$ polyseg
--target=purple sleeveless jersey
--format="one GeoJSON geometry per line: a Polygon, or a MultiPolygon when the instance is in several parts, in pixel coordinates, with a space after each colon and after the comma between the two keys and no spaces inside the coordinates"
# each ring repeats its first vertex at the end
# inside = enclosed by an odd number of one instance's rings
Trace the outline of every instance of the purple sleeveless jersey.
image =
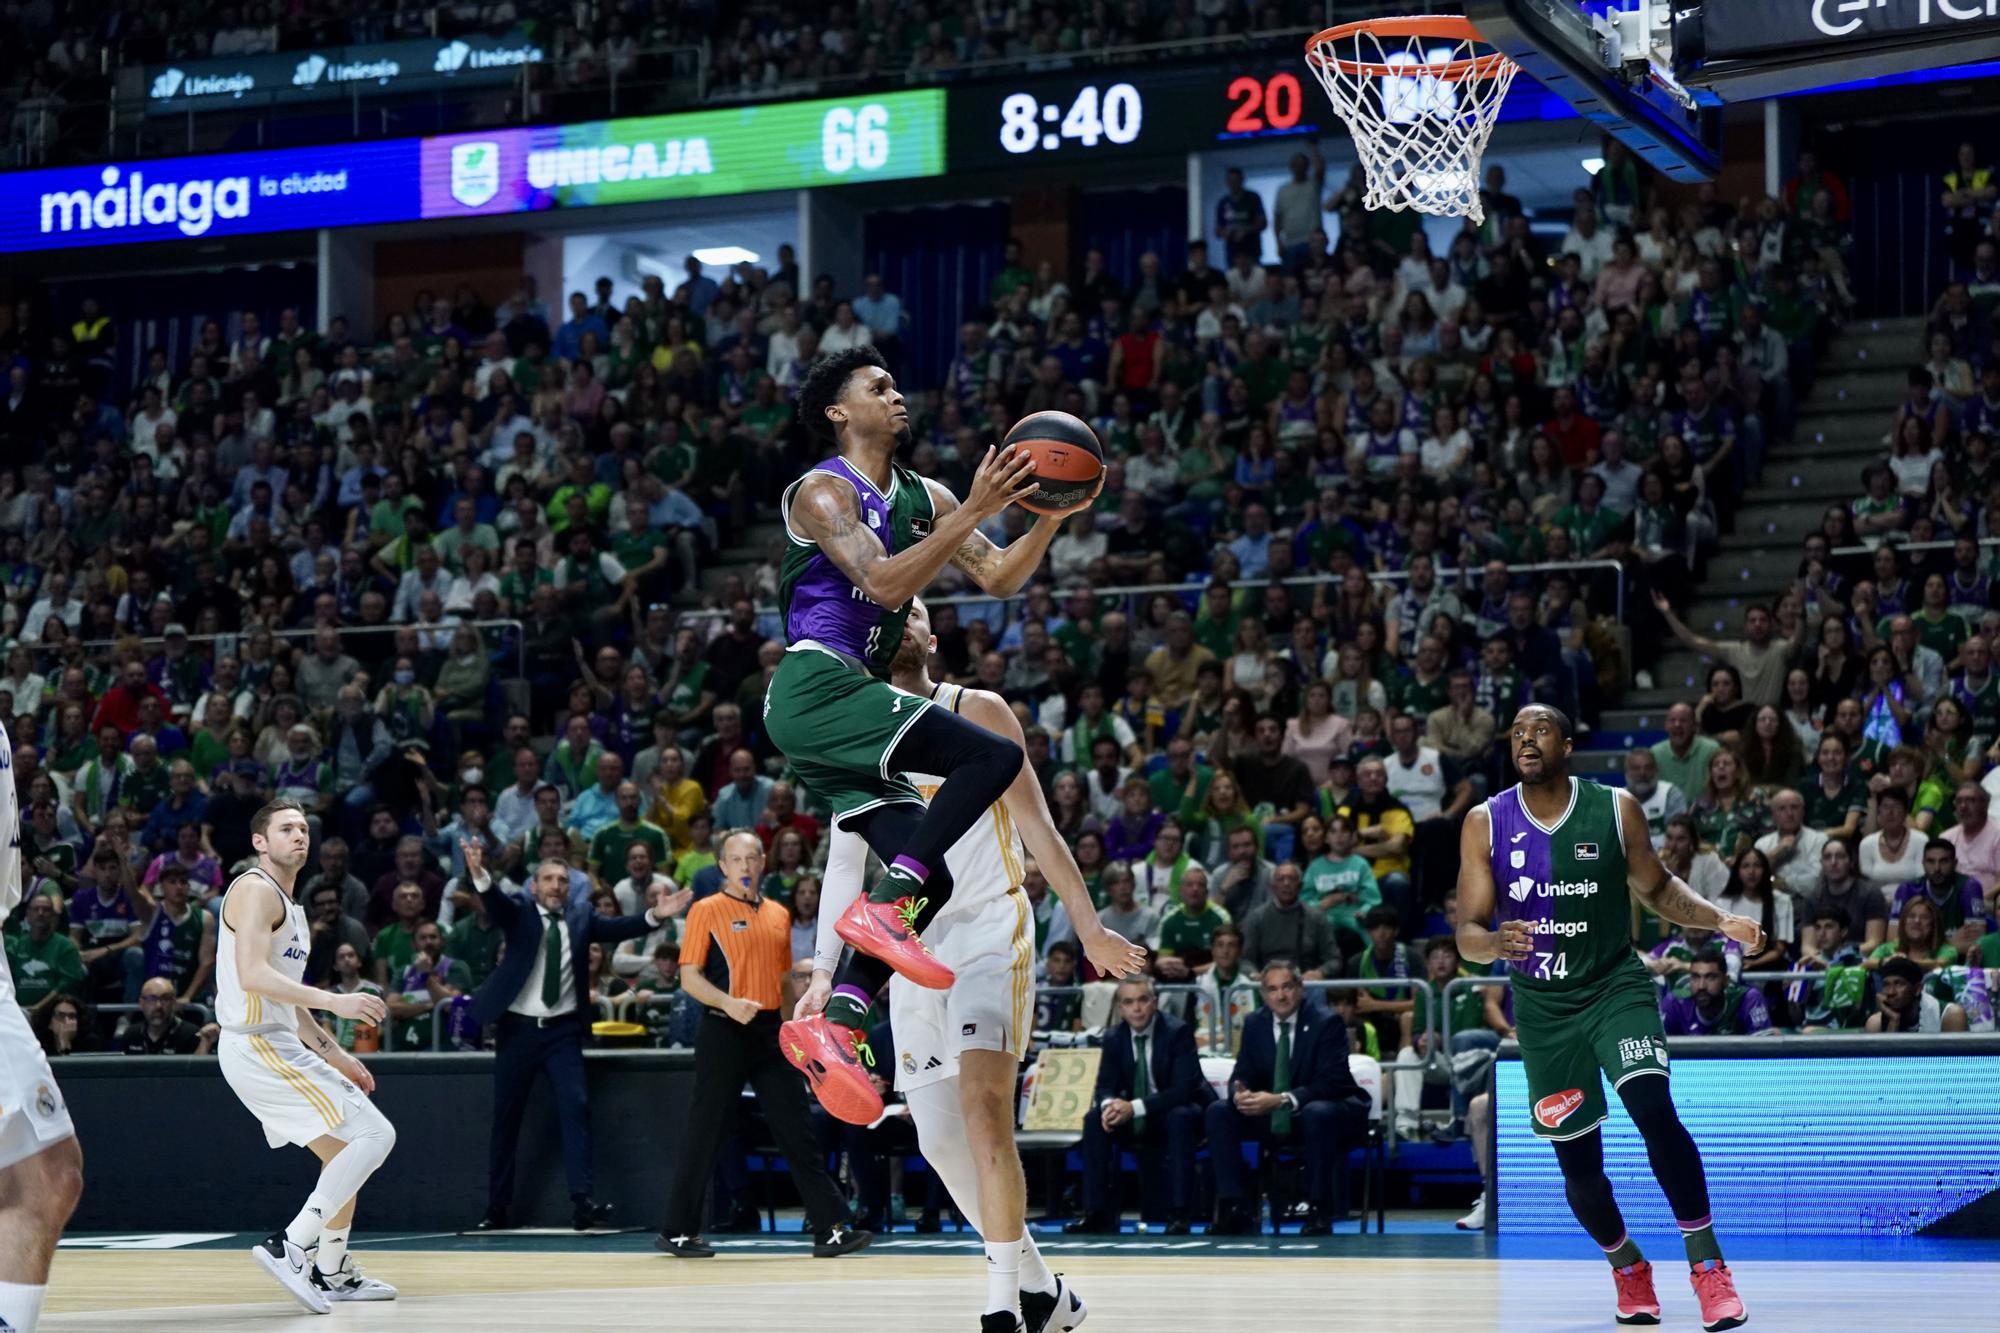
{"type": "MultiPolygon", "coordinates": [[[[798,482],[784,496],[788,547],[781,569],[781,596],[788,644],[808,639],[871,664],[894,654],[896,643],[883,643],[884,609],[864,594],[814,543],[797,537],[788,519],[791,499],[798,482]]],[[[890,498],[883,496],[869,479],[838,456],[823,462],[810,471],[831,473],[854,486],[865,522],[891,556],[897,552],[896,506],[890,498]]],[[[898,499],[910,483],[899,468],[892,471],[892,490],[898,499]]]]}

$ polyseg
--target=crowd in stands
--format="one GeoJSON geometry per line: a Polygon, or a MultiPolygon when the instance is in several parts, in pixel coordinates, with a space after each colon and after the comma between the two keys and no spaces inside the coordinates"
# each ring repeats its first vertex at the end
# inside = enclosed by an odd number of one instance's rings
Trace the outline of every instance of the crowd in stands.
{"type": "MultiPolygon", "coordinates": [[[[2000,747],[1999,613],[1985,547],[1903,551],[1896,538],[1986,537],[1996,379],[1992,241],[1972,245],[1864,493],[1805,542],[1796,589],[1746,613],[1742,641],[1710,642],[1678,614],[1767,441],[1783,439],[1825,342],[1847,311],[1841,193],[1806,159],[1781,200],[1658,195],[1616,145],[1564,225],[1537,229],[1491,171],[1485,220],[1436,254],[1412,217],[1362,212],[1357,181],[1327,181],[1307,153],[1268,202],[1232,181],[1184,266],[1033,263],[1017,242],[958,330],[915,329],[878,277],[850,296],[791,262],[660,282],[619,303],[608,279],[549,306],[534,288],[424,295],[376,328],[218,312],[178,364],[152,351],[135,382],[113,382],[106,307],[17,308],[0,338],[11,381],[0,419],[0,712],[9,720],[32,892],[7,929],[18,991],[52,1042],[178,1049],[211,983],[217,891],[248,855],[247,816],[274,794],[306,803],[317,843],[300,891],[313,921],[312,980],[392,996],[389,1034],[343,1029],[344,1042],[478,1045],[462,1000],[495,966],[501,939],[461,876],[465,838],[511,879],[553,854],[605,913],[713,893],[715,832],[752,826],[771,850],[765,892],[790,905],[809,954],[825,827],[761,729],[762,694],[781,653],[774,557],[707,571],[716,552],[769,534],[783,486],[820,456],[789,400],[820,351],[956,337],[942,384],[912,384],[911,468],[961,490],[978,455],[1024,412],[1056,407],[1092,419],[1108,447],[1107,487],[1051,546],[1048,573],[1008,605],[934,589],[940,676],[1000,691],[1023,715],[1031,761],[1111,926],[1154,947],[1157,979],[1200,988],[1187,1013],[1225,1045],[1267,963],[1287,958],[1313,979],[1451,978],[1457,818],[1509,780],[1497,734],[1524,701],[1554,703],[1588,726],[1674,635],[1718,661],[1701,700],[1666,715],[1667,739],[1627,760],[1669,863],[1702,892],[1767,920],[1765,953],[1639,925],[1681,1029],[1991,1026],[1984,967],[1999,966],[2000,832],[1986,818],[2000,747]],[[1798,964],[1825,978],[1767,991],[1734,978],[1798,964]],[[141,1005],[115,1037],[93,1005],[141,1005]],[[1268,230],[1284,262],[1257,263],[1268,230]]],[[[596,961],[594,998],[670,1042],[683,1024],[672,927],[596,961]]],[[[1342,997],[1360,1050],[1407,1059],[1396,1102],[1414,1130],[1422,1060],[1438,1055],[1429,1000],[1386,985],[1342,997]]],[[[1047,982],[1083,980],[1060,907],[1029,871],[1047,982]]],[[[1450,1026],[1481,1043],[1509,1031],[1504,995],[1465,992],[1450,1026]]],[[[1061,990],[1042,1001],[1048,1028],[1078,1027],[1085,1005],[1061,990]]],[[[1018,508],[992,522],[1003,543],[1030,521],[1018,508]]]]}
{"type": "MultiPolygon", "coordinates": [[[[1325,5],[1292,0],[1149,0],[1073,5],[984,0],[968,5],[899,5],[890,0],[857,0],[824,7],[748,0],[632,0],[617,4],[556,4],[541,0],[477,0],[379,9],[313,0],[188,3],[163,9],[117,0],[70,6],[31,0],[0,13],[0,86],[8,90],[13,144],[35,164],[45,159],[65,133],[79,143],[102,143],[103,103],[120,93],[119,70],[172,62],[340,47],[401,39],[524,32],[546,55],[527,70],[527,95],[502,89],[494,99],[513,120],[561,114],[565,97],[617,83],[622,113],[659,112],[694,100],[795,96],[874,85],[946,80],[983,63],[1019,61],[1054,69],[1078,59],[1164,59],[1232,34],[1303,31],[1332,20],[1325,5]]],[[[1344,0],[1335,7],[1344,19],[1395,11],[1385,0],[1344,0]]]]}

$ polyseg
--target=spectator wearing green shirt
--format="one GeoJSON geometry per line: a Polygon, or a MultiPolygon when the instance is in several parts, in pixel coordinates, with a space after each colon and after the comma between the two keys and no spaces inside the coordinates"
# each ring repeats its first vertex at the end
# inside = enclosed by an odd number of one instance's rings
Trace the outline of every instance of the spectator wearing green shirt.
{"type": "Polygon", "coordinates": [[[1327,850],[1305,869],[1302,896],[1307,905],[1323,913],[1334,932],[1344,954],[1356,954],[1367,946],[1361,922],[1364,915],[1382,903],[1382,893],[1369,861],[1355,853],[1356,830],[1350,817],[1336,813],[1327,820],[1327,850]]]}
{"type": "Polygon", "coordinates": [[[1194,746],[1187,736],[1178,736],[1168,742],[1166,748],[1166,766],[1148,779],[1155,807],[1166,811],[1179,811],[1185,808],[1201,809],[1206,800],[1209,787],[1215,775],[1213,768],[1196,760],[1194,746]]]}
{"type": "Polygon", "coordinates": [[[536,588],[543,586],[554,586],[554,573],[541,564],[535,542],[520,539],[515,545],[512,565],[500,580],[500,596],[503,606],[516,615],[524,613],[531,602],[536,588]]]}
{"type": "MultiPolygon", "coordinates": [[[[1919,644],[1936,652],[1948,670],[1957,658],[1961,647],[1972,637],[1972,628],[1961,614],[1951,609],[1949,586],[1945,574],[1933,572],[1924,579],[1921,606],[1907,614],[1915,626],[1919,644]]],[[[1889,637],[1895,617],[1886,615],[1878,621],[1877,635],[1885,640],[1889,637]]]]}
{"type": "Polygon", "coordinates": [[[626,854],[632,843],[645,843],[655,864],[665,863],[669,857],[669,843],[665,830],[641,817],[642,794],[637,783],[627,780],[618,784],[614,795],[618,818],[597,830],[590,840],[589,860],[591,873],[601,881],[609,882],[626,863],[626,854]]]}
{"type": "Polygon", "coordinates": [[[662,600],[671,593],[668,568],[670,555],[668,533],[652,524],[649,506],[628,497],[625,509],[625,525],[610,537],[610,553],[636,588],[639,595],[650,601],[662,600]]]}
{"type": "Polygon", "coordinates": [[[14,985],[16,1000],[31,1018],[49,1009],[61,993],[81,995],[86,974],[79,947],[64,933],[57,931],[58,913],[56,898],[42,892],[28,899],[25,930],[6,936],[5,950],[14,985]]]}
{"type": "Polygon", "coordinates": [[[1190,864],[1180,880],[1178,899],[1163,912],[1149,944],[1159,956],[1158,971],[1163,980],[1183,982],[1212,960],[1212,937],[1219,928],[1233,924],[1230,913],[1209,897],[1209,874],[1200,864],[1190,864]]]}
{"type": "Polygon", "coordinates": [[[487,980],[497,968],[505,936],[503,931],[491,921],[478,894],[472,891],[469,881],[461,880],[454,885],[453,905],[458,913],[445,936],[445,949],[449,956],[463,964],[469,975],[469,990],[475,990],[487,980]]]}
{"type": "Polygon", "coordinates": [[[464,555],[466,550],[476,547],[487,551],[497,559],[500,547],[499,537],[493,526],[477,521],[477,502],[472,496],[461,496],[454,503],[454,523],[437,536],[433,543],[447,568],[456,574],[464,572],[464,555]]]}
{"type": "Polygon", "coordinates": [[[559,534],[578,521],[568,504],[572,496],[581,496],[585,505],[583,520],[589,527],[603,527],[613,494],[609,485],[595,479],[593,457],[588,452],[580,451],[571,458],[567,479],[553,493],[546,507],[552,530],[559,534]]]}
{"type": "Polygon", "coordinates": [[[405,881],[395,886],[391,901],[393,918],[376,933],[371,946],[375,982],[386,991],[399,980],[415,956],[415,941],[418,928],[424,924],[425,895],[421,886],[413,881],[405,881]]]}
{"type": "Polygon", "coordinates": [[[1593,559],[1605,558],[1614,539],[1626,522],[1626,518],[1603,506],[1605,487],[1603,479],[1595,474],[1586,472],[1579,480],[1576,500],[1556,512],[1553,520],[1554,526],[1565,530],[1569,535],[1574,553],[1578,558],[1593,559]]]}
{"type": "Polygon", "coordinates": [[[692,815],[687,821],[689,846],[674,859],[672,878],[681,885],[692,886],[696,875],[703,869],[718,864],[713,845],[713,816],[707,809],[703,808],[692,815]]]}
{"type": "Polygon", "coordinates": [[[1684,793],[1699,793],[1707,784],[1708,761],[1721,746],[1713,737],[1697,734],[1695,708],[1687,702],[1675,702],[1667,711],[1665,718],[1666,738],[1650,747],[1661,777],[1684,793]]]}
{"type": "Polygon", "coordinates": [[[1002,306],[1017,289],[1034,285],[1034,273],[1024,263],[1022,243],[1017,238],[1009,237],[1003,251],[1003,266],[989,283],[989,305],[1002,306]]]}

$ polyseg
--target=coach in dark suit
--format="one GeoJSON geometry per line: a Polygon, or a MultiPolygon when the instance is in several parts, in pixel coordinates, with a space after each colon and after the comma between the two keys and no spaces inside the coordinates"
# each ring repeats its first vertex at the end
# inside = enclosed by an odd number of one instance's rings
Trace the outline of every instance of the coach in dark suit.
{"type": "Polygon", "coordinates": [[[594,941],[609,950],[617,941],[644,936],[673,914],[665,902],[641,914],[611,918],[597,916],[587,902],[572,903],[568,864],[549,858],[537,865],[526,900],[504,893],[483,867],[484,849],[476,840],[462,843],[467,877],[477,890],[489,919],[505,932],[505,953],[497,969],[472,997],[472,1015],[481,1026],[498,1023],[494,1108],[489,1151],[489,1206],[475,1230],[507,1229],[514,1190],[516,1148],[523,1116],[537,1073],[546,1072],[552,1085],[561,1129],[565,1172],[573,1205],[573,1225],[581,1231],[604,1220],[610,1210],[592,1202],[592,1155],[582,1046],[593,1015],[589,1001],[589,945],[594,941]]]}
{"type": "Polygon", "coordinates": [[[1067,1232],[1118,1232],[1121,1215],[1110,1201],[1121,1150],[1129,1148],[1140,1154],[1142,1172],[1154,1173],[1164,1151],[1170,1188],[1169,1234],[1188,1234],[1195,1191],[1195,1160],[1203,1122],[1203,1108],[1216,1099],[1202,1073],[1192,1030],[1183,1021],[1160,1012],[1152,980],[1143,976],[1120,981],[1117,997],[1123,1023],[1109,1031],[1104,1040],[1092,1111],[1084,1120],[1083,1217],[1065,1227],[1067,1232]]]}
{"type": "Polygon", "coordinates": [[[1264,1008],[1246,1020],[1231,1083],[1232,1097],[1206,1107],[1207,1130],[1215,1173],[1218,1217],[1212,1234],[1249,1234],[1260,1229],[1247,1205],[1241,1143],[1250,1138],[1265,1146],[1294,1146],[1304,1151],[1311,1215],[1301,1234],[1330,1235],[1331,1222],[1342,1203],[1346,1153],[1365,1138],[1368,1097],[1351,1076],[1346,1028],[1339,1020],[1306,1003],[1299,971],[1290,962],[1274,961],[1265,967],[1261,980],[1264,1008]]]}

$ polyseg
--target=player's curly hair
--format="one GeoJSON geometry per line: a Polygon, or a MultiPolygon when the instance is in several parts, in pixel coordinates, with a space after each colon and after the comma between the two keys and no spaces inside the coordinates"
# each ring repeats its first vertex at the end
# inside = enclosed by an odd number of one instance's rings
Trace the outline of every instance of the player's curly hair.
{"type": "Polygon", "coordinates": [[[886,360],[874,346],[863,345],[822,356],[809,367],[801,383],[798,395],[798,417],[807,430],[823,438],[832,438],[835,434],[833,422],[826,416],[826,409],[838,400],[852,374],[865,367],[888,368],[886,360]]]}

